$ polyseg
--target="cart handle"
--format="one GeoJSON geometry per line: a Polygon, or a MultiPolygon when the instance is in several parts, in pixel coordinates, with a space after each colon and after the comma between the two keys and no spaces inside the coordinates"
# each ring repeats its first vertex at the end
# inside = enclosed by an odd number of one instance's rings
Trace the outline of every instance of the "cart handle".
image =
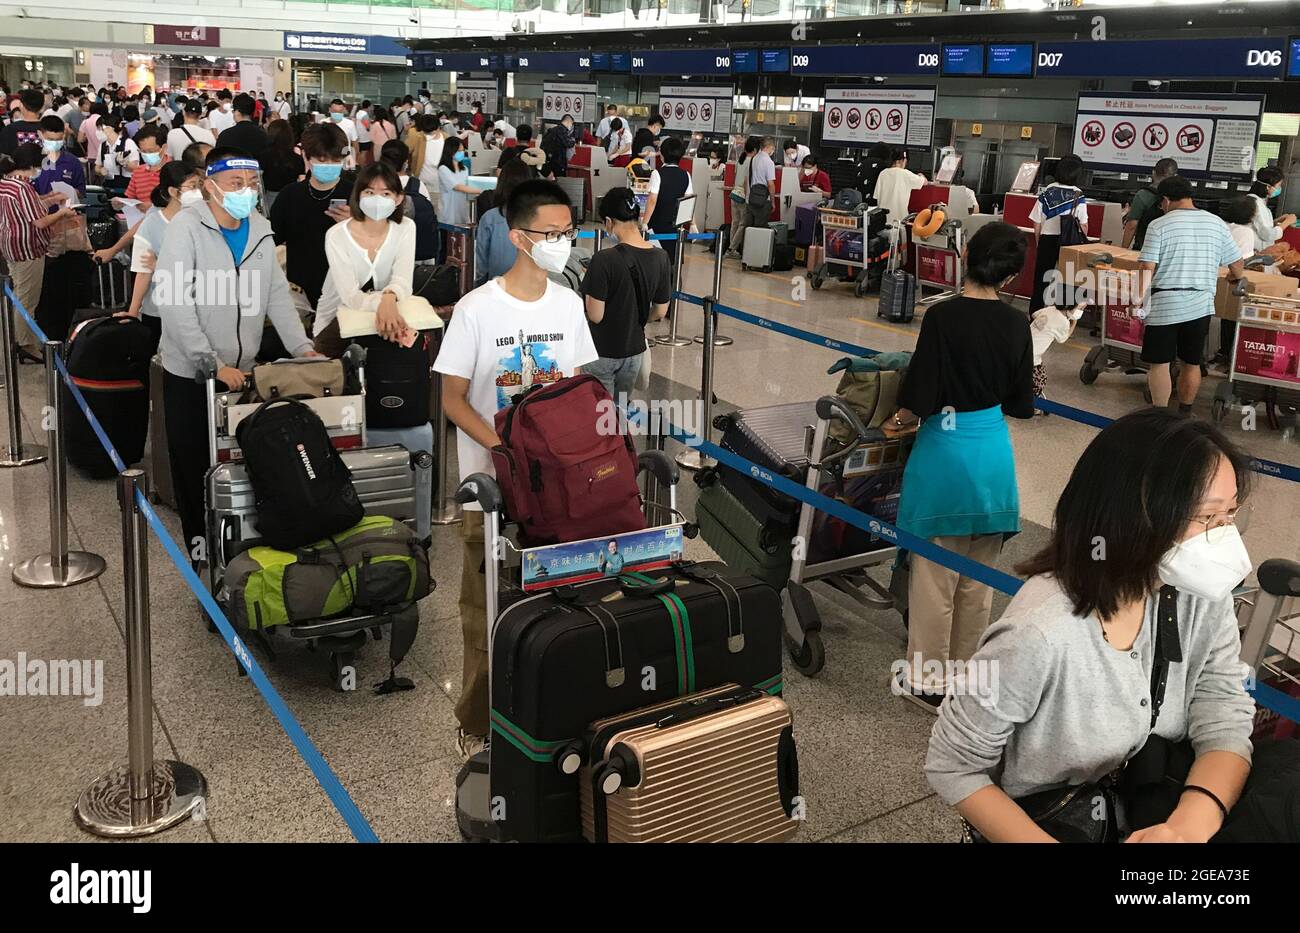
{"type": "Polygon", "coordinates": [[[1262,589],[1271,595],[1280,597],[1300,596],[1300,562],[1277,558],[1264,561],[1257,570],[1257,578],[1262,589]]]}
{"type": "Polygon", "coordinates": [[[455,493],[455,501],[463,505],[476,501],[485,512],[499,512],[502,508],[503,499],[501,491],[495,479],[484,473],[478,472],[472,474],[462,481],[455,493]]]}
{"type": "Polygon", "coordinates": [[[659,484],[665,487],[676,486],[680,479],[680,470],[676,462],[663,451],[655,450],[649,450],[639,453],[637,461],[638,471],[646,471],[651,473],[659,484]]]}
{"type": "Polygon", "coordinates": [[[1110,266],[1114,264],[1114,259],[1113,254],[1107,253],[1092,254],[1087,258],[1086,263],[1089,268],[1095,268],[1103,265],[1110,266]]]}
{"type": "Polygon", "coordinates": [[[819,398],[816,404],[816,413],[819,419],[828,421],[835,417],[844,420],[855,433],[855,440],[843,449],[823,457],[818,467],[832,464],[846,457],[858,448],[866,435],[867,430],[857,413],[838,396],[829,395],[819,398]]]}

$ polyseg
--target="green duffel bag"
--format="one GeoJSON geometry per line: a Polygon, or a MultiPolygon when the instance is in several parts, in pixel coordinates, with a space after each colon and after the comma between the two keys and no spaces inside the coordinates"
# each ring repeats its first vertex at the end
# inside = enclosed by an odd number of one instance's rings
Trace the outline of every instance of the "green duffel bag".
{"type": "MultiPolygon", "coordinates": [[[[899,351],[891,353],[882,353],[870,358],[856,357],[844,358],[828,369],[828,374],[843,372],[835,394],[843,398],[858,415],[867,429],[878,428],[898,409],[897,395],[911,357],[909,352],[899,351]]],[[[829,435],[842,446],[854,441],[853,432],[843,420],[833,419],[829,426],[829,435]]]]}
{"type": "Polygon", "coordinates": [[[332,617],[352,610],[373,611],[421,599],[433,589],[427,553],[410,528],[386,515],[365,516],[360,523],[331,538],[288,552],[257,545],[236,556],[226,568],[227,603],[233,622],[251,630],[332,617]]]}

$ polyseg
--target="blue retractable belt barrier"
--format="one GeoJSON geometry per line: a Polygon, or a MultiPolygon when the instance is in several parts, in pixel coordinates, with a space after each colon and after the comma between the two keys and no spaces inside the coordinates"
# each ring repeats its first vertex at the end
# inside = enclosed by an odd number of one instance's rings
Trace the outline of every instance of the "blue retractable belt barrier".
{"type": "Polygon", "coordinates": [[[705,304],[704,300],[698,297],[685,292],[675,292],[674,297],[682,301],[701,306],[705,304]]]}
{"type": "MultiPolygon", "coordinates": [[[[709,232],[704,232],[700,233],[688,233],[686,239],[690,241],[711,241],[716,239],[716,234],[709,232]]],[[[679,236],[675,233],[653,233],[646,236],[646,239],[663,241],[668,240],[677,240],[679,236]]]]}
{"type": "MultiPolygon", "coordinates": [[[[185,582],[198,598],[201,604],[281,725],[290,740],[321,786],[323,790],[359,842],[379,842],[377,836],[324,758],[297,721],[234,630],[217,603],[190,566],[189,560],[171,536],[141,491],[137,490],[137,505],[185,582]]],[[[56,365],[64,381],[118,472],[124,471],[126,466],[70,375],[61,356],[56,356],[56,365]]],[[[43,344],[48,339],[7,284],[5,290],[14,307],[43,344]]]]}
{"type": "MultiPolygon", "coordinates": [[[[876,356],[880,351],[821,335],[718,303],[714,303],[714,309],[718,314],[734,318],[761,328],[789,336],[816,345],[861,356],[876,356]]],[[[1039,410],[1097,428],[1105,428],[1113,422],[1112,418],[1042,398],[1036,398],[1033,406],[1039,410]]],[[[1249,464],[1252,471],[1265,475],[1300,483],[1300,467],[1254,457],[1249,464]]],[[[679,293],[679,297],[702,305],[704,300],[679,293]]]]}

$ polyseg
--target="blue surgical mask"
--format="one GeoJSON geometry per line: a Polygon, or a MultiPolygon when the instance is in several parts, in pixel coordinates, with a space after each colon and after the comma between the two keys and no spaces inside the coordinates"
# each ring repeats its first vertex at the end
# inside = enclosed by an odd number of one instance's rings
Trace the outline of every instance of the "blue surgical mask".
{"type": "Polygon", "coordinates": [[[342,163],[313,163],[311,167],[312,176],[319,182],[323,184],[327,184],[337,182],[340,178],[343,167],[342,163]]]}
{"type": "Polygon", "coordinates": [[[330,119],[335,122],[341,122],[344,116],[342,113],[336,112],[330,112],[330,119]]]}
{"type": "Polygon", "coordinates": [[[224,191],[223,195],[222,208],[236,220],[242,220],[250,216],[256,206],[258,195],[256,190],[246,188],[235,192],[224,191]]]}
{"type": "Polygon", "coordinates": [[[41,143],[45,152],[53,154],[60,152],[62,149],[64,144],[64,140],[52,140],[46,139],[41,143]]]}
{"type": "Polygon", "coordinates": [[[471,161],[469,155],[463,151],[458,151],[454,157],[457,162],[463,164],[467,164],[471,161]]]}
{"type": "Polygon", "coordinates": [[[162,157],[161,153],[153,152],[151,153],[141,153],[141,157],[145,164],[151,167],[160,163],[162,157]]]}

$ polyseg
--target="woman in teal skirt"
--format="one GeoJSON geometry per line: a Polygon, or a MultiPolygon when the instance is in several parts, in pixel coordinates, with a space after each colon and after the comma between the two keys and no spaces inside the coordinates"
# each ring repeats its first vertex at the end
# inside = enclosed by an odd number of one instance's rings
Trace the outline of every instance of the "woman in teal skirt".
{"type": "MultiPolygon", "coordinates": [[[[1005,537],[1020,531],[1019,502],[1013,452],[1005,417],[1029,418],[1033,415],[1032,346],[1027,316],[999,299],[998,289],[1022,271],[1026,250],[1025,234],[1006,223],[990,223],[970,238],[965,257],[966,275],[962,295],[931,307],[924,317],[913,357],[899,394],[900,409],[882,428],[892,436],[917,431],[904,474],[897,525],[902,529],[983,564],[995,563],[1005,537]]],[[[993,590],[968,577],[912,554],[908,588],[909,632],[906,667],[899,680],[900,693],[935,713],[951,680],[953,663],[969,660],[989,622],[993,590]]]]}

